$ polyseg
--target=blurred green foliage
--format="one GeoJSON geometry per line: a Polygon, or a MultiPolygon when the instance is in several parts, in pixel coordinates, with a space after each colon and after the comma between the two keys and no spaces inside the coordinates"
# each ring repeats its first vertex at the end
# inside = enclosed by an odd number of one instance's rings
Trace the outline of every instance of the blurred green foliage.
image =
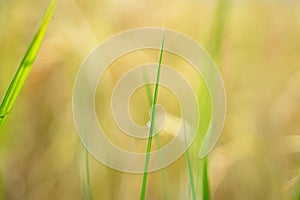
{"type": "MultiPolygon", "coordinates": [[[[7,121],[0,136],[0,151],[1,189],[6,199],[74,199],[82,199],[80,192],[81,187],[78,162],[78,140],[72,118],[72,88],[76,73],[83,59],[92,48],[112,35],[131,28],[150,26],[159,26],[177,30],[190,36],[209,49],[216,45],[221,53],[215,53],[226,87],[228,103],[226,123],[220,141],[209,157],[207,166],[211,199],[291,199],[300,195],[297,186],[299,179],[299,124],[300,116],[299,95],[300,75],[299,66],[300,28],[299,1],[285,1],[281,0],[269,1],[231,1],[227,14],[225,26],[221,30],[213,26],[216,14],[217,1],[181,1],[177,0],[153,1],[115,0],[107,1],[85,0],[60,0],[44,41],[34,65],[7,121]],[[208,41],[212,36],[212,31],[221,36],[223,40],[208,41]]],[[[48,2],[44,1],[12,1],[0,1],[0,94],[5,94],[17,66],[24,55],[34,33],[33,27],[38,24],[48,2]]],[[[91,182],[94,199],[139,199],[142,175],[121,173],[102,165],[90,156],[91,182]]],[[[148,177],[148,199],[163,199],[164,193],[168,193],[169,199],[183,199],[190,190],[185,156],[159,172],[150,173],[148,177]],[[161,172],[165,174],[166,189],[156,182],[161,179],[161,172]]],[[[131,67],[144,62],[157,62],[157,52],[145,51],[132,54],[115,62],[100,81],[96,101],[98,118],[110,118],[108,97],[119,77],[131,67]]],[[[135,142],[121,135],[110,120],[104,127],[114,133],[109,136],[112,141],[123,148],[134,151],[135,142]]],[[[172,55],[165,54],[167,64],[175,68],[192,81],[197,80],[190,66],[172,55]]],[[[162,88],[159,99],[159,103],[168,105],[174,116],[178,115],[178,105],[162,88]]],[[[133,116],[143,116],[143,106],[147,101],[145,92],[133,100],[133,116]]],[[[197,194],[202,190],[201,180],[194,180],[197,194]]],[[[191,159],[192,168],[196,173],[197,161],[191,159]]],[[[171,138],[161,138],[162,146],[171,138]]],[[[143,122],[149,120],[146,116],[138,118],[143,122]]],[[[146,149],[143,142],[137,152],[146,149]]],[[[223,16],[221,11],[217,16],[223,16]]],[[[195,173],[195,177],[202,177],[195,173]]],[[[190,154],[194,153],[191,147],[190,154]]]]}

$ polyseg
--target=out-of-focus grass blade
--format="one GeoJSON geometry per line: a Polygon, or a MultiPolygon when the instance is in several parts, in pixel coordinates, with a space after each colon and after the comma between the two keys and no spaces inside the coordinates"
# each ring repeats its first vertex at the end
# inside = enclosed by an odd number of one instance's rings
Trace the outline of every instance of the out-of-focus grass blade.
{"type": "Polygon", "coordinates": [[[163,55],[164,43],[164,33],[163,33],[161,49],[160,50],[160,54],[157,72],[157,74],[154,92],[153,98],[151,111],[150,122],[149,135],[147,144],[146,155],[144,171],[143,178],[142,187],[140,197],[141,200],[144,200],[145,198],[146,188],[148,172],[149,163],[150,157],[150,153],[151,149],[152,141],[154,126],[155,118],[156,106],[158,94],[159,83],[162,59],[163,55]]]}
{"type": "Polygon", "coordinates": [[[148,83],[149,83],[149,79],[147,74],[146,71],[143,71],[144,82],[147,83],[146,85],[145,89],[146,88],[147,99],[149,106],[152,106],[152,95],[153,97],[150,85],[148,83]]]}
{"type": "Polygon", "coordinates": [[[81,146],[79,146],[80,150],[80,154],[81,154],[79,162],[80,162],[80,172],[81,186],[81,190],[83,197],[83,199],[88,200],[93,200],[93,196],[91,184],[90,175],[90,165],[88,151],[84,148],[81,146]]]}
{"type": "Polygon", "coordinates": [[[221,51],[221,46],[223,41],[224,29],[225,26],[228,13],[231,2],[231,0],[218,0],[216,7],[214,20],[213,23],[212,28],[208,42],[209,42],[208,46],[208,50],[211,56],[216,63],[219,59],[219,58],[221,51]]]}
{"type": "MultiPolygon", "coordinates": [[[[227,14],[228,16],[229,7],[231,3],[231,0],[218,0],[216,7],[215,15],[211,33],[208,42],[209,42],[208,46],[208,50],[211,56],[215,63],[218,63],[221,52],[221,47],[223,40],[224,30],[227,14]]],[[[209,178],[208,177],[208,168],[207,164],[208,162],[207,157],[205,157],[202,164],[202,199],[205,200],[209,200],[210,198],[209,178]]]]}
{"type": "Polygon", "coordinates": [[[46,32],[48,25],[53,13],[56,4],[56,0],[52,0],[50,4],[49,5],[41,24],[32,41],[24,57],[21,62],[15,75],[9,86],[8,90],[6,92],[3,100],[0,107],[0,129],[1,129],[7,116],[16,100],[16,99],[20,92],[25,82],[30,71],[35,60],[46,32]]]}
{"type": "Polygon", "coordinates": [[[184,125],[184,129],[185,139],[186,153],[185,151],[187,165],[188,171],[188,175],[190,184],[190,188],[192,193],[192,199],[195,200],[196,200],[195,184],[194,183],[193,173],[191,163],[189,152],[189,150],[187,142],[186,134],[185,123],[184,125]]]}
{"type": "Polygon", "coordinates": [[[203,175],[202,190],[202,199],[204,200],[208,200],[210,199],[210,195],[209,182],[207,168],[207,157],[205,157],[203,161],[203,166],[202,171],[203,169],[202,177],[203,175]]]}

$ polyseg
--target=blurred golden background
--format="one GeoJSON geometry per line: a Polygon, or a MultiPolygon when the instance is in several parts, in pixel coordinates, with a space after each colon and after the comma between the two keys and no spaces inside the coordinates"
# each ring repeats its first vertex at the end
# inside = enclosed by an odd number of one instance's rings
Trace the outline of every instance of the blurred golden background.
{"type": "MultiPolygon", "coordinates": [[[[208,157],[208,173],[211,199],[250,199],[300,199],[300,193],[300,30],[300,0],[188,0],[184,1],[174,0],[151,1],[139,0],[59,0],[40,52],[24,87],[0,134],[0,193],[2,199],[73,199],[85,199],[80,173],[82,165],[82,148],[77,135],[73,121],[72,106],[72,92],[76,74],[83,60],[96,45],[115,34],[132,28],[149,27],[163,27],[176,30],[190,36],[204,46],[216,61],[224,81],[227,95],[227,117],[221,137],[215,148],[208,157]]],[[[3,96],[32,38],[49,2],[45,0],[8,0],[0,0],[0,98],[3,96]]],[[[139,199],[142,175],[122,173],[109,168],[90,157],[91,165],[90,176],[94,199],[139,199]]],[[[164,169],[165,183],[160,182],[160,172],[150,173],[147,187],[147,199],[163,199],[165,194],[170,199],[188,199],[189,188],[185,159],[183,155],[177,162],[164,169]]],[[[114,68],[104,80],[105,88],[97,96],[97,105],[101,106],[101,96],[111,91],[116,80],[123,73],[114,68]]],[[[135,58],[157,61],[157,52],[147,54],[135,54],[135,58]]],[[[199,182],[201,175],[196,176],[198,170],[195,166],[195,182],[199,182]]],[[[98,108],[98,118],[106,116],[98,108]]],[[[124,63],[135,64],[129,57],[124,63]]],[[[123,143],[125,148],[131,148],[130,144],[123,143]]]]}

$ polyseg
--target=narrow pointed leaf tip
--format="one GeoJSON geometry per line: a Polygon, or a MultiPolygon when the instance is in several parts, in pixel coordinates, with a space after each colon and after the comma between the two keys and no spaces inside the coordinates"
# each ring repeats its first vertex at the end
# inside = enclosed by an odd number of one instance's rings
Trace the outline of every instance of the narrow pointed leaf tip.
{"type": "Polygon", "coordinates": [[[18,68],[16,73],[7,90],[5,94],[2,102],[0,106],[0,129],[1,129],[6,118],[8,114],[12,108],[26,80],[38,53],[45,35],[47,28],[53,14],[56,4],[56,0],[52,0],[49,5],[42,21],[35,35],[18,68]]]}

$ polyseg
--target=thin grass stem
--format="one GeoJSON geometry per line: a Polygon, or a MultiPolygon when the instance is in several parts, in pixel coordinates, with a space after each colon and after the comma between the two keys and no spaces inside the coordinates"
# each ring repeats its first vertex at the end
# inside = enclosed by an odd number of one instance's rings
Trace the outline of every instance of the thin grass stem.
{"type": "Polygon", "coordinates": [[[187,142],[186,133],[186,129],[185,124],[184,122],[184,127],[185,141],[186,151],[185,151],[187,167],[188,167],[188,175],[189,179],[190,187],[192,194],[192,199],[195,200],[196,200],[196,194],[194,181],[192,168],[190,158],[188,146],[187,142]]]}
{"type": "Polygon", "coordinates": [[[88,151],[81,146],[79,146],[81,152],[80,165],[80,169],[81,187],[81,191],[84,199],[87,200],[92,200],[94,199],[93,196],[90,177],[90,165],[88,151]]]}
{"type": "MultiPolygon", "coordinates": [[[[212,26],[212,30],[208,42],[209,42],[208,46],[208,50],[211,56],[215,63],[218,63],[221,53],[221,47],[223,42],[224,34],[224,30],[231,0],[218,0],[215,13],[214,21],[212,26]]],[[[202,167],[202,199],[205,200],[209,200],[210,198],[209,178],[208,177],[208,159],[206,156],[203,160],[202,167]]]]}
{"type": "MultiPolygon", "coordinates": [[[[168,198],[166,184],[165,175],[164,171],[160,171],[162,181],[162,185],[164,197],[165,200],[169,199],[168,198]]],[[[145,89],[146,87],[147,100],[150,108],[152,105],[152,93],[151,88],[149,84],[146,84],[145,89]]],[[[160,140],[159,135],[155,135],[154,137],[155,143],[158,150],[161,146],[161,144],[160,140]]],[[[149,79],[147,74],[144,69],[143,72],[144,81],[145,83],[149,83],[149,79]]],[[[159,165],[161,165],[161,161],[162,157],[161,154],[158,154],[158,159],[159,165]]],[[[156,132],[155,128],[154,131],[155,132],[156,132]]]]}
{"type": "Polygon", "coordinates": [[[159,83],[161,66],[163,54],[164,44],[164,34],[163,34],[159,60],[158,67],[156,80],[155,87],[152,104],[150,119],[150,123],[149,134],[147,145],[146,154],[145,164],[143,177],[142,186],[140,197],[141,200],[144,200],[145,198],[146,188],[148,172],[150,156],[152,141],[154,126],[155,118],[156,106],[158,94],[159,83]]]}

